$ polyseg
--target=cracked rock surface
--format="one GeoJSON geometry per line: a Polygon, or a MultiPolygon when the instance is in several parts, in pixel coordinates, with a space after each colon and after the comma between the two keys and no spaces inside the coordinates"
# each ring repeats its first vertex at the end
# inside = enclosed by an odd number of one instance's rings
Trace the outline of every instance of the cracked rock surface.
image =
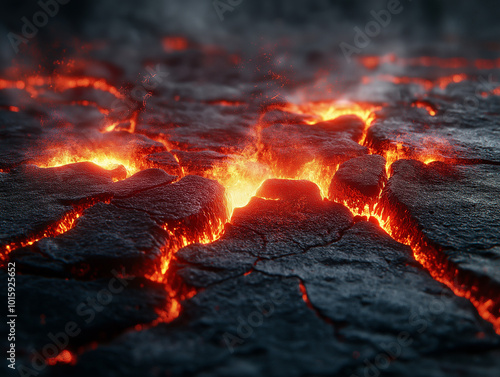
{"type": "MultiPolygon", "coordinates": [[[[61,346],[73,355],[71,362],[52,360],[39,371],[38,377],[162,377],[166,376],[229,377],[409,376],[413,377],[500,376],[500,94],[498,48],[498,5],[492,2],[402,2],[405,9],[366,48],[346,59],[337,45],[353,39],[353,27],[366,25],[371,10],[387,9],[387,1],[349,1],[323,10],[324,2],[250,0],[225,13],[221,23],[212,3],[197,0],[121,2],[88,0],[75,11],[63,11],[50,21],[65,28],[53,41],[48,28],[28,44],[45,53],[20,51],[18,66],[11,70],[11,47],[0,43],[0,283],[6,303],[8,262],[16,265],[16,364],[32,369],[34,358],[74,321],[80,331],[61,346]],[[230,204],[237,194],[248,195],[241,207],[230,204]],[[67,38],[73,47],[56,52],[48,46],[63,46],[67,38]],[[458,16],[476,14],[485,23],[458,16]]],[[[10,345],[2,330],[0,348],[4,356],[10,345]]],[[[26,14],[3,12],[16,21],[26,14]]]]}

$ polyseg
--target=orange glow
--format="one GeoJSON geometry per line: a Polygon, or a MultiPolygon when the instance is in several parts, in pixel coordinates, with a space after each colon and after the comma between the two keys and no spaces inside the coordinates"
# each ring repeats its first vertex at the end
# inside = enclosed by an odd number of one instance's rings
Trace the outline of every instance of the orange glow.
{"type": "Polygon", "coordinates": [[[467,59],[461,58],[450,58],[428,57],[418,57],[416,58],[401,59],[402,65],[417,66],[422,66],[429,67],[433,66],[435,67],[453,69],[460,68],[464,68],[470,65],[470,63],[467,59]]]}
{"type": "Polygon", "coordinates": [[[387,74],[382,74],[371,77],[363,76],[363,83],[366,84],[370,83],[374,81],[385,81],[390,82],[397,85],[404,84],[414,84],[423,87],[427,92],[435,88],[439,88],[442,90],[446,89],[449,84],[454,83],[458,83],[467,80],[467,75],[463,74],[453,74],[455,75],[441,77],[435,80],[426,79],[417,77],[405,77],[407,76],[400,77],[387,74]]]}
{"type": "MultiPolygon", "coordinates": [[[[239,155],[233,156],[229,159],[220,163],[207,172],[204,176],[218,181],[225,187],[228,198],[228,207],[230,214],[236,208],[245,206],[254,195],[264,181],[271,178],[301,180],[308,180],[317,184],[323,197],[326,198],[331,180],[338,169],[339,164],[326,163],[320,159],[314,159],[305,163],[292,175],[283,174],[280,170],[277,161],[273,160],[271,156],[261,153],[262,146],[260,140],[261,124],[257,124],[256,130],[259,141],[254,145],[250,146],[239,155]]],[[[307,103],[301,105],[291,104],[279,105],[283,110],[299,114],[307,115],[314,119],[306,123],[313,124],[323,121],[331,120],[343,115],[357,115],[365,124],[361,143],[366,137],[367,131],[375,117],[374,112],[378,107],[367,104],[359,104],[346,101],[326,101],[307,103]]]]}
{"type": "Polygon", "coordinates": [[[302,298],[303,300],[309,308],[315,310],[313,306],[308,297],[306,289],[304,284],[301,280],[299,283],[299,288],[302,295],[302,298]]]}
{"type": "Polygon", "coordinates": [[[224,230],[225,220],[221,219],[214,220],[216,221],[209,220],[205,230],[189,236],[187,234],[185,226],[172,227],[167,224],[162,227],[169,233],[170,239],[169,244],[162,249],[162,255],[159,266],[153,274],[145,276],[149,279],[156,282],[164,282],[172,259],[175,253],[182,248],[194,243],[207,244],[213,242],[221,236],[224,230]]]}
{"type": "Polygon", "coordinates": [[[97,103],[85,100],[81,100],[83,101],[76,101],[72,102],[72,104],[77,105],[79,105],[87,107],[91,106],[96,108],[100,113],[104,115],[108,115],[109,114],[109,110],[99,106],[97,103]]]}
{"type": "Polygon", "coordinates": [[[333,165],[325,164],[319,160],[312,160],[306,163],[293,176],[282,174],[274,161],[259,162],[256,153],[246,158],[242,156],[235,157],[228,162],[224,162],[216,166],[210,171],[206,173],[206,177],[216,180],[222,184],[226,189],[228,205],[228,210],[231,216],[235,208],[244,207],[256,193],[264,181],[271,178],[301,180],[308,180],[317,184],[321,192],[323,197],[327,197],[328,190],[332,177],[338,169],[339,164],[333,165]]]}
{"type": "Polygon", "coordinates": [[[497,60],[478,59],[474,62],[474,66],[478,69],[483,69],[487,70],[496,68],[500,67],[499,62],[498,60],[497,60]]]}
{"type": "MultiPolygon", "coordinates": [[[[323,198],[327,197],[329,185],[340,164],[325,163],[320,157],[304,163],[294,174],[286,175],[281,172],[277,162],[268,154],[264,153],[260,140],[261,124],[255,126],[258,142],[241,153],[221,162],[203,175],[209,178],[215,179],[225,187],[228,200],[228,211],[231,216],[235,208],[245,206],[267,178],[310,180],[319,186],[323,198]]],[[[417,226],[400,213],[390,213],[380,195],[374,203],[356,206],[354,201],[343,201],[344,205],[354,214],[376,219],[381,227],[395,240],[411,247],[415,258],[438,281],[450,287],[456,295],[465,297],[473,303],[481,316],[495,326],[496,331],[500,334],[500,319],[490,312],[494,304],[492,300],[479,297],[478,293],[455,282],[456,273],[448,271],[437,258],[438,251],[426,244],[417,226]]],[[[185,226],[162,225],[169,235],[168,244],[163,246],[157,270],[146,276],[150,280],[164,284],[169,298],[165,308],[157,309],[158,317],[152,324],[135,326],[136,330],[141,330],[155,324],[174,321],[181,313],[181,301],[195,296],[196,290],[184,287],[175,289],[168,270],[178,250],[194,243],[211,243],[218,239],[224,232],[225,219],[212,219],[204,230],[194,234],[185,226]]],[[[89,88],[108,93],[119,99],[125,98],[118,88],[101,78],[56,75],[52,77],[34,75],[19,79],[0,79],[0,89],[14,89],[23,90],[33,98],[40,97],[49,91],[61,92],[79,88],[89,88]]],[[[338,100],[278,105],[281,110],[306,116],[304,123],[311,125],[346,115],[357,115],[365,124],[359,144],[365,145],[368,132],[376,117],[375,112],[381,107],[370,104],[338,100]]],[[[36,162],[39,167],[48,168],[89,161],[109,171],[124,166],[127,173],[113,180],[128,177],[149,166],[140,163],[137,157],[106,148],[83,149],[76,152],[62,151],[45,161],[36,162]]],[[[428,57],[402,58],[390,54],[383,56],[365,56],[360,58],[360,63],[369,70],[374,70],[385,64],[432,67],[455,69],[473,66],[479,69],[500,68],[500,59],[495,61],[482,59],[471,62],[465,59],[428,57]]],[[[376,151],[371,148],[371,153],[379,153],[386,158],[386,172],[389,177],[390,167],[397,160],[409,158],[428,164],[437,161],[452,162],[452,158],[445,158],[441,152],[444,147],[441,143],[420,143],[425,147],[425,151],[415,151],[406,144],[399,141],[376,151]]],[[[44,231],[0,248],[0,261],[6,261],[6,255],[17,248],[33,244],[43,238],[56,236],[65,233],[75,226],[84,209],[95,203],[88,203],[75,209],[44,231]]],[[[417,84],[427,91],[438,89],[445,90],[450,84],[459,83],[468,79],[466,74],[457,73],[437,78],[401,77],[385,74],[363,77],[362,82],[385,81],[395,84],[417,84]]],[[[103,127],[102,132],[111,132],[118,129],[133,133],[136,129],[138,112],[124,120],[111,122],[103,127]]],[[[190,47],[189,41],[182,37],[170,36],[162,39],[163,48],[168,52],[182,51],[190,47]]],[[[54,358],[46,359],[49,365],[60,363],[76,363],[76,356],[69,351],[65,350],[54,358]]],[[[103,115],[108,115],[110,111],[87,99],[71,103],[83,106],[95,106],[103,115]]],[[[216,100],[208,104],[229,107],[242,106],[246,104],[240,101],[216,100]]],[[[426,102],[418,101],[411,105],[426,110],[431,117],[436,115],[436,109],[426,102]]],[[[304,302],[312,309],[304,284],[300,281],[299,286],[304,302]]],[[[8,106],[9,111],[18,112],[20,107],[8,106]]],[[[493,94],[500,95],[500,87],[494,90],[493,94]]],[[[175,101],[181,99],[177,94],[175,101]]]]}
{"type": "Polygon", "coordinates": [[[115,128],[121,123],[118,121],[116,122],[114,122],[105,127],[103,131],[101,132],[111,132],[115,130],[115,128]]]}
{"type": "Polygon", "coordinates": [[[480,316],[487,321],[493,324],[496,333],[500,335],[500,318],[491,313],[490,309],[494,304],[492,300],[487,298],[477,298],[472,291],[457,282],[458,271],[456,269],[452,275],[445,268],[439,260],[438,251],[426,244],[424,237],[418,230],[418,226],[410,220],[405,218],[406,212],[404,215],[392,213],[385,207],[381,201],[381,195],[380,193],[376,204],[371,208],[367,205],[362,208],[355,207],[347,201],[341,202],[355,215],[365,216],[368,218],[376,219],[381,228],[395,240],[406,245],[411,247],[415,260],[419,262],[431,275],[436,280],[448,286],[457,296],[464,297],[469,300],[476,308],[480,316]]]}
{"type": "Polygon", "coordinates": [[[235,101],[221,100],[218,100],[214,101],[209,101],[208,103],[212,105],[218,105],[228,107],[241,106],[245,105],[245,103],[240,101],[235,101]]]}
{"type": "Polygon", "coordinates": [[[114,180],[119,180],[130,176],[138,172],[144,168],[137,163],[136,159],[131,156],[125,156],[110,150],[96,150],[82,149],[76,153],[72,153],[68,151],[62,151],[57,155],[45,161],[35,162],[36,166],[44,168],[57,167],[80,162],[91,162],[107,170],[112,170],[123,166],[126,170],[126,176],[122,176],[114,177],[114,180]]]}
{"type": "MultiPolygon", "coordinates": [[[[74,210],[68,213],[58,222],[50,226],[41,233],[29,237],[25,240],[17,241],[0,248],[0,261],[4,261],[6,256],[15,249],[31,245],[44,238],[57,236],[67,232],[75,226],[78,219],[84,211],[86,209],[92,206],[98,202],[98,200],[93,200],[74,208],[74,210]]],[[[107,199],[103,202],[109,202],[107,199]]]]}
{"type": "Polygon", "coordinates": [[[52,366],[58,363],[63,363],[68,364],[75,365],[77,361],[76,355],[67,350],[63,350],[63,351],[53,358],[46,359],[47,364],[52,366]]]}
{"type": "MultiPolygon", "coordinates": [[[[437,67],[447,69],[454,69],[470,67],[474,63],[464,58],[445,58],[424,56],[422,57],[407,58],[399,57],[393,54],[388,54],[381,56],[361,56],[359,59],[360,63],[369,69],[373,69],[377,67],[381,64],[389,64],[401,66],[406,66],[437,67]]],[[[474,61],[475,68],[484,69],[491,69],[497,66],[498,62],[494,60],[488,60],[483,59],[474,61]]]]}
{"type": "Polygon", "coordinates": [[[370,123],[375,117],[374,113],[379,107],[368,104],[355,103],[348,101],[326,101],[324,102],[311,102],[299,105],[290,103],[285,106],[284,110],[299,114],[309,115],[314,117],[314,120],[306,120],[306,123],[313,124],[323,121],[331,120],[343,115],[356,115],[366,123],[370,123]]]}
{"type": "Polygon", "coordinates": [[[231,214],[234,208],[245,206],[253,195],[254,196],[261,184],[267,179],[273,176],[271,169],[268,166],[257,161],[256,155],[246,157],[242,156],[235,156],[232,161],[228,163],[224,162],[216,166],[210,171],[206,173],[207,177],[218,181],[225,187],[228,203],[228,209],[231,214]]]}
{"type": "Polygon", "coordinates": [[[390,176],[390,168],[392,164],[398,160],[405,159],[411,159],[423,162],[423,163],[428,164],[435,161],[439,161],[447,163],[453,163],[454,159],[452,158],[447,158],[443,157],[442,152],[448,151],[448,153],[452,153],[448,150],[448,146],[442,140],[442,144],[439,144],[431,138],[424,139],[424,141],[428,146],[424,152],[411,151],[400,142],[390,146],[390,147],[385,150],[385,154],[376,152],[375,153],[383,155],[386,160],[386,173],[389,178],[390,176]]]}
{"type": "Polygon", "coordinates": [[[486,298],[482,298],[478,299],[472,291],[474,287],[470,290],[457,282],[458,278],[458,270],[451,273],[438,260],[438,251],[431,247],[424,241],[424,237],[418,230],[416,225],[409,226],[408,220],[402,218],[396,214],[391,214],[383,205],[379,205],[370,215],[376,217],[383,229],[395,240],[411,247],[413,252],[414,258],[430,273],[433,278],[449,287],[457,296],[464,297],[469,300],[476,308],[480,316],[487,321],[493,324],[496,333],[500,335],[500,317],[493,315],[489,309],[493,306],[493,300],[486,298]],[[408,226],[402,226],[405,222],[408,226]]]}
{"type": "Polygon", "coordinates": [[[135,326],[135,330],[138,331],[144,330],[155,326],[161,323],[169,323],[173,321],[178,318],[182,310],[181,302],[190,299],[196,295],[197,291],[194,289],[189,289],[184,287],[184,291],[181,293],[175,291],[168,284],[164,286],[169,297],[169,300],[165,308],[160,308],[156,309],[156,313],[158,314],[158,318],[152,322],[148,324],[138,325],[135,326]]]}
{"type": "Polygon", "coordinates": [[[16,88],[28,92],[33,98],[37,97],[48,89],[50,89],[61,92],[69,89],[80,88],[93,88],[101,91],[105,91],[111,94],[115,97],[121,99],[126,97],[115,87],[108,83],[103,79],[88,77],[56,76],[51,77],[47,76],[37,76],[29,76],[24,79],[12,80],[0,79],[0,89],[7,89],[16,88]]]}
{"type": "Polygon", "coordinates": [[[376,68],[380,65],[381,61],[381,59],[377,56],[364,56],[360,57],[360,62],[368,69],[372,70],[376,68]]]}
{"type": "Polygon", "coordinates": [[[439,87],[442,89],[446,89],[447,86],[452,83],[458,83],[466,80],[467,78],[468,77],[464,74],[457,74],[447,77],[440,78],[437,82],[439,87]]]}
{"type": "Polygon", "coordinates": [[[434,157],[428,157],[424,159],[423,163],[427,164],[431,164],[429,163],[433,162],[438,160],[434,157]]]}
{"type": "Polygon", "coordinates": [[[420,108],[426,110],[430,116],[435,116],[436,114],[436,112],[434,108],[429,104],[425,102],[419,101],[417,101],[411,105],[414,107],[420,108]]]}
{"type": "Polygon", "coordinates": [[[179,51],[186,50],[188,47],[188,42],[186,38],[177,36],[169,36],[163,38],[162,43],[163,47],[166,52],[179,51]]]}

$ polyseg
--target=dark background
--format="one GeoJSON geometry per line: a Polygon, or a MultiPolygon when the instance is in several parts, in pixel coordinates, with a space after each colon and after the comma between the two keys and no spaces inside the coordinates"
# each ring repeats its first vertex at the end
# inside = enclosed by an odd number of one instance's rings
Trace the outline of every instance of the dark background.
{"type": "MultiPolygon", "coordinates": [[[[351,42],[354,35],[353,26],[362,27],[371,19],[370,11],[386,9],[387,0],[311,0],[307,1],[275,0],[244,0],[231,12],[225,12],[223,22],[219,19],[211,0],[147,0],[139,1],[107,0],[70,0],[68,4],[60,6],[59,11],[22,50],[23,54],[31,54],[35,47],[39,52],[38,58],[43,65],[61,57],[74,54],[84,42],[104,41],[129,46],[143,46],[165,35],[183,35],[201,43],[223,46],[228,49],[258,46],[281,37],[289,37],[292,41],[307,35],[314,35],[314,40],[308,43],[317,44],[324,49],[337,48],[341,41],[351,42]]],[[[500,8],[497,1],[443,0],[402,0],[403,11],[393,17],[392,21],[373,42],[369,49],[384,52],[396,50],[400,53],[409,45],[444,44],[442,52],[450,54],[465,47],[469,50],[479,49],[489,51],[498,49],[498,37],[500,33],[500,8]]],[[[37,1],[3,0],[0,6],[0,48],[3,66],[8,65],[14,57],[19,58],[12,50],[7,35],[10,31],[21,35],[22,17],[30,19],[40,8],[37,1]]]]}

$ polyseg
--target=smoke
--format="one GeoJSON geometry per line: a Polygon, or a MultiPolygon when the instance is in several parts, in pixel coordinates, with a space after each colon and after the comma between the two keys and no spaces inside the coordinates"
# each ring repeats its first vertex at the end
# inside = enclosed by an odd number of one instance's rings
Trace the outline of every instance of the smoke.
{"type": "MultiPolygon", "coordinates": [[[[252,54],[266,45],[279,54],[281,50],[294,55],[303,55],[309,51],[318,51],[339,53],[339,43],[353,40],[355,26],[362,28],[372,19],[370,12],[387,8],[388,0],[168,0],[143,0],[139,2],[131,0],[71,0],[37,35],[23,51],[29,53],[36,49],[42,52],[38,57],[42,65],[75,53],[81,47],[77,41],[94,43],[102,41],[128,52],[124,57],[147,56],[153,47],[158,45],[158,39],[166,35],[182,35],[199,44],[220,46],[228,50],[242,50],[252,54]]],[[[369,53],[375,51],[379,54],[390,52],[409,54],[409,45],[414,50],[423,50],[431,44],[438,47],[439,51],[451,55],[467,46],[467,52],[482,48],[482,42],[496,42],[500,33],[500,9],[494,1],[444,0],[399,0],[405,11],[395,16],[389,24],[364,52],[369,53]]],[[[8,32],[20,33],[22,25],[21,17],[30,18],[39,7],[38,1],[4,0],[1,5],[0,24],[2,60],[3,66],[14,57],[7,36],[8,32]]]]}

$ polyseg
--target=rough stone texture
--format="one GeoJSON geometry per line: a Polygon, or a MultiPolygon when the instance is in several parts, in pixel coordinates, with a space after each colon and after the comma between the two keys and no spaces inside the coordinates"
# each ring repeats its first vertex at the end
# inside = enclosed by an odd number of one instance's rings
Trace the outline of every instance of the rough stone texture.
{"type": "MultiPolygon", "coordinates": [[[[19,362],[44,346],[47,331],[59,332],[68,320],[81,321],[74,304],[93,296],[108,283],[110,269],[126,266],[139,276],[158,262],[161,246],[163,267],[175,250],[162,286],[137,278],[137,284],[117,297],[85,327],[85,338],[72,340],[70,350],[77,354],[78,364],[46,367],[39,376],[316,376],[500,376],[499,338],[468,300],[454,295],[413,260],[410,249],[390,239],[377,225],[353,216],[343,205],[321,200],[313,183],[268,180],[245,208],[236,211],[218,241],[178,248],[192,241],[207,242],[226,220],[223,185],[236,172],[248,173],[254,185],[266,178],[310,179],[324,191],[339,164],[376,153],[391,162],[403,158],[444,161],[447,165],[397,162],[382,200],[411,226],[393,230],[406,242],[404,231],[429,244],[422,252],[428,260],[459,271],[460,285],[478,284],[474,294],[489,295],[498,305],[498,166],[500,161],[498,63],[499,8],[493,1],[456,0],[451,7],[443,1],[400,2],[405,10],[392,16],[390,24],[363,49],[346,59],[338,45],[353,42],[353,26],[363,29],[374,12],[388,9],[386,0],[320,1],[246,1],[219,16],[212,1],[189,0],[161,2],[153,0],[133,1],[92,0],[69,3],[15,55],[7,37],[0,40],[0,246],[39,236],[41,241],[8,254],[18,264],[19,362]],[[352,114],[317,124],[322,115],[290,110],[331,101],[333,108],[355,104],[378,108],[371,126],[352,114]],[[26,164],[43,165],[62,155],[90,161],[92,152],[122,161],[124,166],[110,173],[89,164],[39,170],[26,164]],[[155,310],[169,307],[174,294],[186,298],[177,321],[144,327],[134,325],[159,320],[155,310]],[[67,232],[51,238],[43,235],[64,216],[83,210],[79,205],[90,206],[67,232]],[[406,330],[413,341],[398,352],[392,344],[406,330]],[[385,353],[396,352],[388,367],[374,369],[366,363],[384,365],[385,353]],[[125,166],[144,171],[123,181],[125,166]],[[199,177],[182,177],[191,173],[221,179],[219,183],[199,177]],[[86,85],[86,78],[100,79],[101,86],[86,85]],[[245,334],[241,321],[255,323],[245,334]],[[73,84],[83,78],[77,87],[59,87],[58,83],[73,84]],[[223,174],[210,172],[215,165],[223,174]]],[[[20,33],[18,21],[41,10],[35,1],[32,8],[9,6],[0,15],[0,31],[20,33]]],[[[1,352],[7,349],[3,334],[1,352]]]]}
{"type": "Polygon", "coordinates": [[[99,201],[108,200],[114,196],[119,197],[125,197],[148,188],[169,183],[175,178],[162,171],[153,169],[146,170],[120,182],[113,183],[111,178],[115,176],[116,170],[108,171],[88,162],[83,162],[60,167],[44,169],[29,165],[24,165],[13,170],[9,173],[0,173],[0,199],[2,211],[0,217],[1,230],[0,237],[0,245],[4,246],[14,243],[35,239],[45,234],[50,234],[49,230],[81,206],[85,207],[99,201]]]}
{"type": "MultiPolygon", "coordinates": [[[[70,331],[80,332],[75,336],[68,337],[68,349],[75,351],[78,347],[98,340],[105,341],[113,336],[140,324],[152,322],[157,316],[155,308],[162,308],[167,300],[163,285],[153,283],[141,277],[119,279],[114,277],[86,282],[19,274],[16,278],[17,316],[16,356],[18,363],[31,368],[30,358],[35,351],[41,352],[46,345],[55,343],[49,334],[57,335],[60,342],[64,342],[64,337],[59,333],[67,331],[66,327],[69,322],[74,322],[77,327],[70,331]]],[[[1,270],[1,283],[3,292],[7,290],[7,274],[1,270]]],[[[128,271],[120,269],[115,271],[119,277],[128,271]]],[[[2,348],[6,345],[6,335],[2,340],[2,348]]]]}
{"type": "MultiPolygon", "coordinates": [[[[234,275],[234,271],[241,273],[248,272],[257,259],[270,259],[282,257],[287,255],[304,253],[311,248],[338,240],[346,229],[352,226],[352,214],[342,205],[320,200],[315,201],[305,200],[301,197],[284,200],[267,200],[254,197],[246,207],[235,210],[230,224],[226,225],[225,233],[216,241],[207,245],[195,244],[182,249],[176,255],[179,264],[187,264],[185,269],[179,267],[176,273],[184,278],[186,283],[197,287],[201,287],[208,282],[213,283],[234,275]],[[211,269],[197,270],[189,266],[210,263],[211,269]],[[231,265],[231,272],[225,266],[231,265]]],[[[299,188],[303,185],[299,181],[294,181],[295,185],[299,188]]],[[[285,187],[293,187],[291,183],[285,183],[285,187]]]]}
{"type": "Polygon", "coordinates": [[[224,224],[227,218],[226,200],[224,187],[217,182],[212,180],[193,175],[185,177],[173,184],[150,189],[139,193],[129,198],[112,200],[112,203],[121,208],[133,209],[147,213],[160,224],[165,224],[175,234],[186,236],[190,239],[197,239],[200,233],[208,233],[214,230],[219,223],[224,224]]]}
{"type": "Polygon", "coordinates": [[[308,162],[316,161],[333,166],[354,157],[360,156],[367,153],[367,149],[357,143],[365,124],[358,118],[359,117],[344,117],[339,120],[319,123],[314,125],[274,124],[262,130],[261,137],[262,149],[261,153],[275,164],[278,172],[292,177],[308,162]]]}
{"type": "Polygon", "coordinates": [[[386,160],[380,155],[367,155],[349,160],[343,163],[335,174],[329,188],[329,199],[333,201],[342,202],[346,202],[352,208],[357,208],[361,210],[367,205],[372,209],[387,179],[385,169],[386,160]]]}
{"type": "Polygon", "coordinates": [[[440,162],[435,162],[428,165],[413,160],[401,160],[392,165],[393,174],[382,194],[383,209],[401,222],[399,234],[415,238],[417,243],[426,244],[435,250],[435,258],[429,262],[439,269],[444,268],[445,274],[456,280],[456,284],[473,291],[472,296],[494,300],[488,310],[496,316],[500,314],[499,302],[500,294],[500,264],[498,263],[500,254],[500,207],[499,203],[500,191],[499,183],[500,167],[492,165],[450,166],[440,162]]]}
{"type": "MultiPolygon", "coordinates": [[[[471,375],[479,371],[488,376],[494,376],[499,365],[500,342],[489,324],[480,319],[469,301],[457,297],[448,289],[435,281],[413,261],[410,249],[394,241],[373,224],[361,221],[345,232],[341,239],[324,246],[314,247],[304,253],[257,261],[254,272],[249,275],[234,275],[239,264],[223,254],[240,254],[246,251],[237,239],[228,249],[216,243],[205,257],[198,257],[194,265],[183,266],[185,270],[204,270],[215,274],[213,253],[217,250],[222,257],[217,264],[219,271],[232,270],[234,276],[216,282],[194,279],[206,289],[184,304],[184,314],[170,325],[161,325],[143,332],[126,334],[115,341],[83,355],[71,372],[77,376],[98,373],[97,365],[115,364],[111,376],[132,376],[136,373],[205,376],[235,375],[258,376],[345,375],[370,373],[368,365],[382,364],[385,375],[397,375],[403,372],[409,376],[440,375],[439,367],[446,364],[447,373],[471,375]],[[461,351],[470,348],[483,350],[481,359],[461,351]],[[304,301],[299,286],[303,280],[312,309],[304,301]],[[126,360],[138,354],[143,355],[131,366],[126,360]],[[388,354],[394,356],[387,367],[384,361],[388,354]],[[418,368],[413,367],[418,360],[422,361],[418,368]],[[180,354],[174,354],[178,348],[184,351],[180,354]]],[[[54,375],[62,375],[69,371],[62,366],[54,375]]],[[[179,253],[192,254],[186,248],[179,253]]]]}
{"type": "Polygon", "coordinates": [[[120,181],[114,183],[111,187],[115,198],[121,198],[131,196],[139,192],[158,186],[162,186],[173,182],[177,177],[166,173],[165,171],[158,169],[146,169],[135,174],[127,179],[120,181]]]}
{"type": "Polygon", "coordinates": [[[99,203],[84,211],[78,220],[74,228],[59,236],[44,238],[30,246],[13,251],[10,260],[15,261],[20,272],[40,272],[44,271],[51,276],[75,277],[87,277],[106,276],[110,275],[112,269],[118,269],[123,266],[130,274],[138,275],[152,274],[160,262],[162,249],[168,245],[169,236],[167,232],[160,226],[146,213],[142,211],[119,208],[111,204],[99,203]]]}
{"type": "Polygon", "coordinates": [[[9,173],[0,173],[0,192],[1,210],[0,230],[0,245],[4,246],[17,241],[23,241],[31,237],[36,237],[42,233],[51,225],[61,220],[65,214],[70,213],[75,205],[87,203],[97,200],[103,200],[112,196],[110,188],[112,181],[110,172],[103,169],[91,163],[81,163],[73,165],[48,169],[44,169],[29,165],[25,165],[13,170],[9,173]]]}
{"type": "Polygon", "coordinates": [[[185,170],[186,174],[193,174],[202,175],[206,171],[210,170],[216,166],[220,163],[228,159],[227,155],[213,151],[199,151],[187,152],[176,150],[172,150],[172,154],[174,154],[177,158],[181,167],[185,170]]]}
{"type": "Polygon", "coordinates": [[[181,170],[177,161],[171,153],[167,151],[163,151],[165,152],[160,152],[154,153],[147,155],[146,159],[147,163],[153,165],[151,166],[165,170],[168,173],[176,175],[181,175],[181,170]]]}
{"type": "MultiPolygon", "coordinates": [[[[469,163],[478,161],[499,164],[500,160],[499,127],[496,120],[500,107],[498,99],[493,96],[479,99],[467,89],[458,87],[450,95],[435,101],[439,104],[439,113],[433,117],[421,115],[423,110],[414,108],[388,107],[381,111],[380,116],[368,130],[367,143],[378,151],[390,150],[400,143],[404,149],[406,157],[418,159],[419,156],[435,156],[443,160],[457,161],[469,163]],[[470,102],[477,103],[477,107],[473,105],[473,111],[468,111],[471,107],[470,102]]],[[[479,92],[491,90],[491,84],[486,88],[481,83],[469,82],[473,91],[479,92]]]]}
{"type": "Polygon", "coordinates": [[[0,111],[0,169],[8,169],[14,167],[27,160],[27,150],[31,142],[37,139],[42,132],[41,126],[39,120],[35,118],[25,114],[6,111],[0,111]]]}
{"type": "Polygon", "coordinates": [[[193,239],[201,232],[210,232],[213,226],[225,220],[226,213],[223,188],[215,182],[196,176],[187,177],[177,183],[169,184],[174,177],[160,170],[150,169],[138,173],[128,179],[109,185],[116,198],[110,204],[98,203],[83,212],[72,229],[56,237],[46,237],[32,245],[15,250],[9,258],[17,263],[19,271],[66,277],[76,276],[85,278],[109,276],[111,270],[125,267],[129,273],[136,275],[152,275],[160,264],[162,255],[180,243],[179,236],[192,235],[193,239]],[[154,202],[148,200],[147,205],[141,202],[145,198],[154,198],[154,202]],[[167,223],[170,233],[162,228],[167,223]]]}

